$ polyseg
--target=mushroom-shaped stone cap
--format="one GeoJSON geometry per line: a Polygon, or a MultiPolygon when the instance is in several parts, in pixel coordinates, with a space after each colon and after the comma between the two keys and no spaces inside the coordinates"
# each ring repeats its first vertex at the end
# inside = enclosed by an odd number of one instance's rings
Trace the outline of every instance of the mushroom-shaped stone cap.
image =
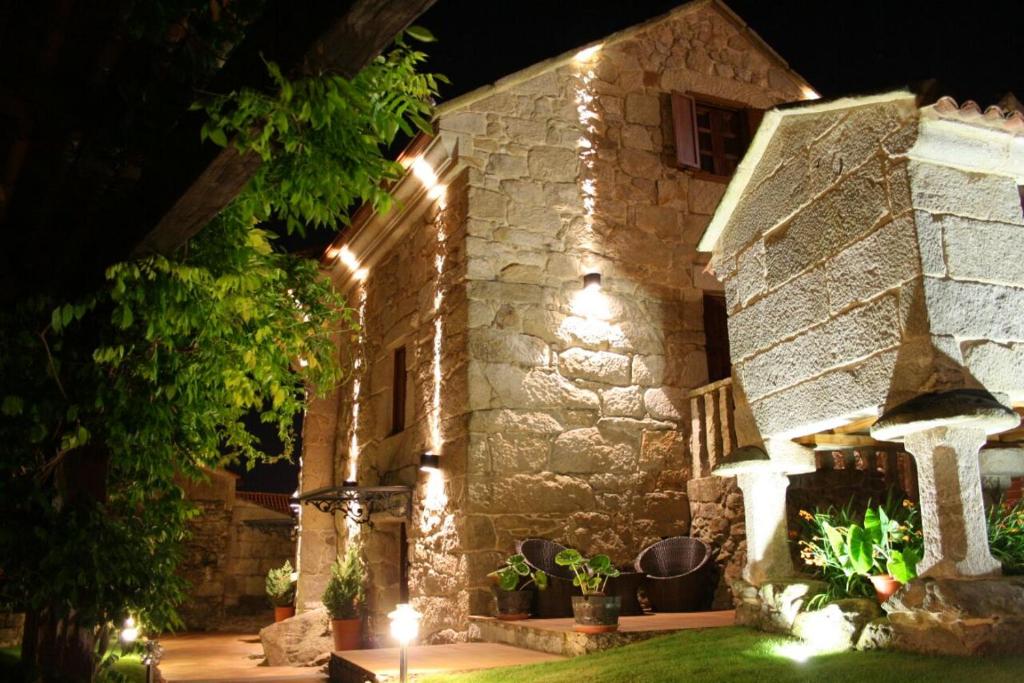
{"type": "Polygon", "coordinates": [[[950,391],[922,394],[891,409],[882,415],[871,428],[871,434],[875,439],[889,441],[901,441],[908,434],[938,427],[970,427],[983,429],[987,435],[997,433],[1018,427],[1021,418],[1016,412],[999,402],[988,391],[973,389],[959,389],[950,391]]]}
{"type": "Polygon", "coordinates": [[[771,460],[767,452],[758,446],[749,445],[740,447],[732,451],[721,460],[712,470],[713,475],[726,477],[751,472],[775,471],[779,469],[771,460]]]}

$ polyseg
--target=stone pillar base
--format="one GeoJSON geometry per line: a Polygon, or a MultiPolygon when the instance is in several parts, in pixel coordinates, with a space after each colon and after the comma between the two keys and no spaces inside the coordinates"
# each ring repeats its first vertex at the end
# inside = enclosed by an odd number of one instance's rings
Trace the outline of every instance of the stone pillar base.
{"type": "Polygon", "coordinates": [[[893,628],[893,647],[901,650],[928,654],[961,655],[999,655],[1018,654],[1024,650],[1024,577],[967,578],[921,577],[912,580],[883,605],[893,628]]]}
{"type": "Polygon", "coordinates": [[[736,606],[735,624],[770,632],[783,633],[790,633],[797,615],[805,608],[806,602],[815,595],[827,591],[827,586],[823,581],[807,578],[779,579],[768,581],[756,586],[742,579],[732,582],[732,589],[736,606]]]}

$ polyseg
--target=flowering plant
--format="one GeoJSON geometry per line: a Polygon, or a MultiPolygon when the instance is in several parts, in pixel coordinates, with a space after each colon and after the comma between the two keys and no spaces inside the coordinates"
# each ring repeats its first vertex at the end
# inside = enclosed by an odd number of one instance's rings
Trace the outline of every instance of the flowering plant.
{"type": "Polygon", "coordinates": [[[1001,502],[990,509],[988,517],[988,530],[990,550],[993,556],[1002,562],[1005,574],[1024,574],[1024,498],[1011,505],[1001,502]]]}
{"type": "Polygon", "coordinates": [[[830,508],[812,513],[801,509],[800,515],[805,524],[803,539],[799,541],[801,558],[828,584],[828,590],[816,602],[825,602],[845,597],[871,596],[871,587],[865,577],[888,573],[903,584],[916,576],[916,564],[922,557],[923,537],[917,522],[917,508],[911,501],[905,500],[898,507],[891,498],[888,502],[875,508],[868,507],[862,516],[855,516],[852,511],[853,500],[841,509],[830,508]]]}

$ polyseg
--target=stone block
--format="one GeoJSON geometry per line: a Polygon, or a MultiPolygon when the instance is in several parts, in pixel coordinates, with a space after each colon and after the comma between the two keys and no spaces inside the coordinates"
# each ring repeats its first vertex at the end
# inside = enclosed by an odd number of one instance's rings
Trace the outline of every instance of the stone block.
{"type": "Polygon", "coordinates": [[[889,295],[833,318],[763,352],[746,358],[743,365],[744,389],[749,400],[755,400],[773,392],[812,378],[833,368],[841,366],[878,351],[898,345],[900,341],[898,298],[894,295],[889,295]]]}
{"type": "Polygon", "coordinates": [[[439,118],[438,124],[440,131],[449,131],[457,133],[466,133],[476,135],[485,133],[487,128],[486,123],[486,115],[482,113],[469,111],[459,111],[444,115],[439,118]]]}
{"type": "Polygon", "coordinates": [[[529,151],[528,164],[530,176],[535,179],[560,182],[575,182],[579,160],[579,155],[572,150],[554,147],[534,147],[529,151]]]}
{"type": "Polygon", "coordinates": [[[1000,655],[1019,654],[1024,647],[1024,577],[965,579],[918,577],[907,584],[882,606],[888,614],[894,634],[893,645],[897,649],[929,654],[962,655],[1000,655]]]}
{"type": "MultiPolygon", "coordinates": [[[[887,351],[875,355],[856,365],[840,368],[775,393],[765,398],[751,402],[751,407],[758,429],[764,438],[776,437],[780,438],[812,433],[843,423],[845,416],[861,415],[885,404],[889,395],[897,359],[897,351],[887,351]]],[[[745,385],[749,381],[741,364],[735,367],[745,385]]]]}
{"type": "Polygon", "coordinates": [[[1013,178],[993,174],[973,173],[950,167],[919,161],[911,161],[909,165],[912,207],[938,214],[947,214],[1011,224],[1024,224],[1018,187],[1013,178]]]}
{"type": "Polygon", "coordinates": [[[326,609],[320,608],[303,612],[293,617],[261,629],[259,634],[266,658],[269,666],[317,666],[326,662],[333,647],[329,616],[326,609]]]}
{"type": "Polygon", "coordinates": [[[547,472],[536,475],[519,474],[495,481],[491,487],[491,493],[489,499],[480,502],[485,503],[490,513],[529,511],[535,514],[548,513],[564,513],[593,510],[595,506],[594,494],[590,486],[578,478],[556,473],[547,472]]]}
{"type": "Polygon", "coordinates": [[[792,634],[813,644],[816,650],[829,652],[849,650],[856,646],[863,631],[869,623],[883,615],[881,609],[875,600],[867,599],[844,599],[834,601],[817,610],[800,612],[794,617],[792,634]]]}
{"type": "Polygon", "coordinates": [[[632,359],[632,380],[636,385],[648,387],[662,385],[665,371],[665,357],[654,355],[650,356],[636,355],[632,359]]]}
{"type": "Polygon", "coordinates": [[[631,435],[612,430],[593,427],[567,431],[557,437],[552,445],[550,467],[552,471],[565,474],[579,473],[622,472],[632,470],[637,462],[639,441],[639,433],[631,435]]]}
{"type": "Polygon", "coordinates": [[[527,158],[523,156],[517,156],[506,154],[491,154],[486,167],[486,174],[491,177],[500,179],[524,177],[528,174],[527,158]]]}
{"type": "Polygon", "coordinates": [[[696,178],[691,178],[688,195],[689,208],[691,212],[697,214],[710,215],[714,213],[724,194],[727,184],[696,178]]]}
{"type": "Polygon", "coordinates": [[[472,186],[469,190],[469,215],[475,218],[505,220],[507,197],[501,193],[472,186]]]}
{"type": "Polygon", "coordinates": [[[661,105],[657,96],[638,93],[628,93],[626,97],[625,116],[627,122],[649,126],[660,126],[661,105]]]}
{"type": "Polygon", "coordinates": [[[946,261],[949,276],[956,279],[977,280],[1014,286],[1024,286],[1024,226],[968,219],[956,216],[944,216],[935,218],[942,228],[946,261]]]}
{"type": "Polygon", "coordinates": [[[491,469],[498,474],[540,472],[547,468],[551,442],[549,437],[524,434],[512,432],[488,435],[487,442],[490,455],[491,469]]]}
{"type": "Polygon", "coordinates": [[[620,164],[622,169],[626,174],[638,178],[654,179],[660,175],[662,166],[660,157],[652,152],[625,148],[620,151],[620,164]]]}
{"type": "Polygon", "coordinates": [[[741,579],[732,582],[732,591],[736,601],[736,625],[749,626],[765,631],[791,634],[797,616],[813,596],[826,591],[828,587],[824,582],[812,579],[801,579],[775,580],[755,586],[741,579]]]}
{"type": "Polygon", "coordinates": [[[562,222],[558,212],[546,206],[523,204],[513,199],[508,208],[508,225],[523,230],[555,236],[561,228],[562,222]]]}
{"type": "Polygon", "coordinates": [[[1024,308],[1024,289],[979,283],[938,279],[930,277],[924,277],[925,300],[933,334],[972,339],[989,339],[995,341],[1007,341],[1024,340],[1024,316],[1019,315],[1024,308]]]}
{"type": "Polygon", "coordinates": [[[825,266],[830,309],[834,312],[841,310],[858,301],[864,301],[884,291],[897,286],[919,275],[920,269],[913,221],[907,216],[893,221],[861,240],[845,248],[829,260],[825,266]]]}
{"type": "Polygon", "coordinates": [[[644,404],[650,416],[657,419],[672,420],[682,420],[687,413],[687,406],[686,391],[670,387],[648,388],[644,394],[644,404]]]}
{"type": "Polygon", "coordinates": [[[560,371],[566,376],[623,386],[629,384],[630,378],[630,358],[621,354],[602,351],[590,351],[579,347],[575,347],[560,353],[558,358],[560,371]]]}
{"type": "Polygon", "coordinates": [[[528,370],[511,365],[490,363],[485,366],[484,375],[491,388],[499,407],[529,409],[547,408],[556,409],[574,408],[597,409],[599,405],[599,399],[595,392],[579,387],[564,377],[550,370],[539,368],[528,370]]]}
{"type": "Polygon", "coordinates": [[[825,270],[820,268],[804,274],[730,316],[728,321],[731,358],[734,363],[756,352],[767,348],[800,330],[828,319],[829,311],[827,297],[822,294],[826,289],[825,270]]]}
{"type": "Polygon", "coordinates": [[[734,288],[734,300],[741,306],[745,306],[752,298],[760,296],[766,293],[768,288],[765,259],[765,246],[763,240],[758,240],[737,255],[737,267],[735,276],[730,280],[730,287],[734,288]]]}
{"type": "Polygon", "coordinates": [[[644,416],[644,409],[640,387],[615,387],[600,392],[602,408],[602,414],[608,416],[618,416],[639,418],[644,416]]]}
{"type": "Polygon", "coordinates": [[[478,328],[468,335],[468,352],[470,357],[487,363],[508,363],[521,365],[526,367],[547,366],[549,359],[548,345],[542,340],[533,336],[492,328],[478,328]]]}
{"type": "Polygon", "coordinates": [[[871,621],[865,625],[856,643],[856,649],[863,651],[892,649],[895,638],[895,632],[890,620],[886,617],[880,617],[871,621]]]}
{"type": "Polygon", "coordinates": [[[991,392],[1010,394],[1012,400],[1018,400],[1024,390],[1024,343],[1002,343],[987,341],[973,341],[962,343],[963,364],[972,376],[991,392]]]}

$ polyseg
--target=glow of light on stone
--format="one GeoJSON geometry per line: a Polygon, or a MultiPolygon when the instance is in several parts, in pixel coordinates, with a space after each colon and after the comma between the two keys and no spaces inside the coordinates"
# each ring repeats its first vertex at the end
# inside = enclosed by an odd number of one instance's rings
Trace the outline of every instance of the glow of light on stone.
{"type": "MultiPolygon", "coordinates": [[[[360,403],[362,383],[360,374],[363,367],[363,359],[361,353],[356,352],[353,363],[352,406],[351,418],[348,469],[346,480],[351,481],[357,481],[360,450],[360,445],[358,433],[360,418],[360,403]]],[[[366,286],[362,285],[359,290],[358,324],[361,331],[360,335],[365,334],[365,316],[367,296],[366,286]]],[[[359,535],[360,525],[346,516],[346,523],[350,540],[359,535]]]]}
{"type": "Polygon", "coordinates": [[[365,281],[369,273],[368,268],[361,266],[360,262],[352,250],[346,244],[338,249],[332,248],[328,251],[328,255],[331,259],[336,258],[351,271],[356,280],[360,282],[365,281]]]}
{"type": "Polygon", "coordinates": [[[574,57],[575,62],[587,62],[597,55],[603,46],[604,45],[599,43],[579,51],[574,57]]]}
{"type": "Polygon", "coordinates": [[[804,100],[813,100],[820,99],[821,95],[811,87],[806,85],[801,87],[801,95],[804,100]]]}
{"type": "MultiPolygon", "coordinates": [[[[435,453],[443,454],[443,438],[441,426],[442,357],[443,343],[443,319],[441,310],[444,299],[443,276],[446,259],[445,252],[447,236],[444,225],[444,200],[442,191],[441,210],[436,218],[437,232],[437,253],[434,259],[436,281],[433,301],[434,323],[434,331],[432,349],[432,393],[428,417],[431,451],[435,453]]],[[[431,470],[426,473],[420,528],[425,534],[439,527],[444,521],[443,511],[447,503],[444,487],[444,468],[431,470]]],[[[413,163],[414,173],[417,164],[413,163]]]]}

